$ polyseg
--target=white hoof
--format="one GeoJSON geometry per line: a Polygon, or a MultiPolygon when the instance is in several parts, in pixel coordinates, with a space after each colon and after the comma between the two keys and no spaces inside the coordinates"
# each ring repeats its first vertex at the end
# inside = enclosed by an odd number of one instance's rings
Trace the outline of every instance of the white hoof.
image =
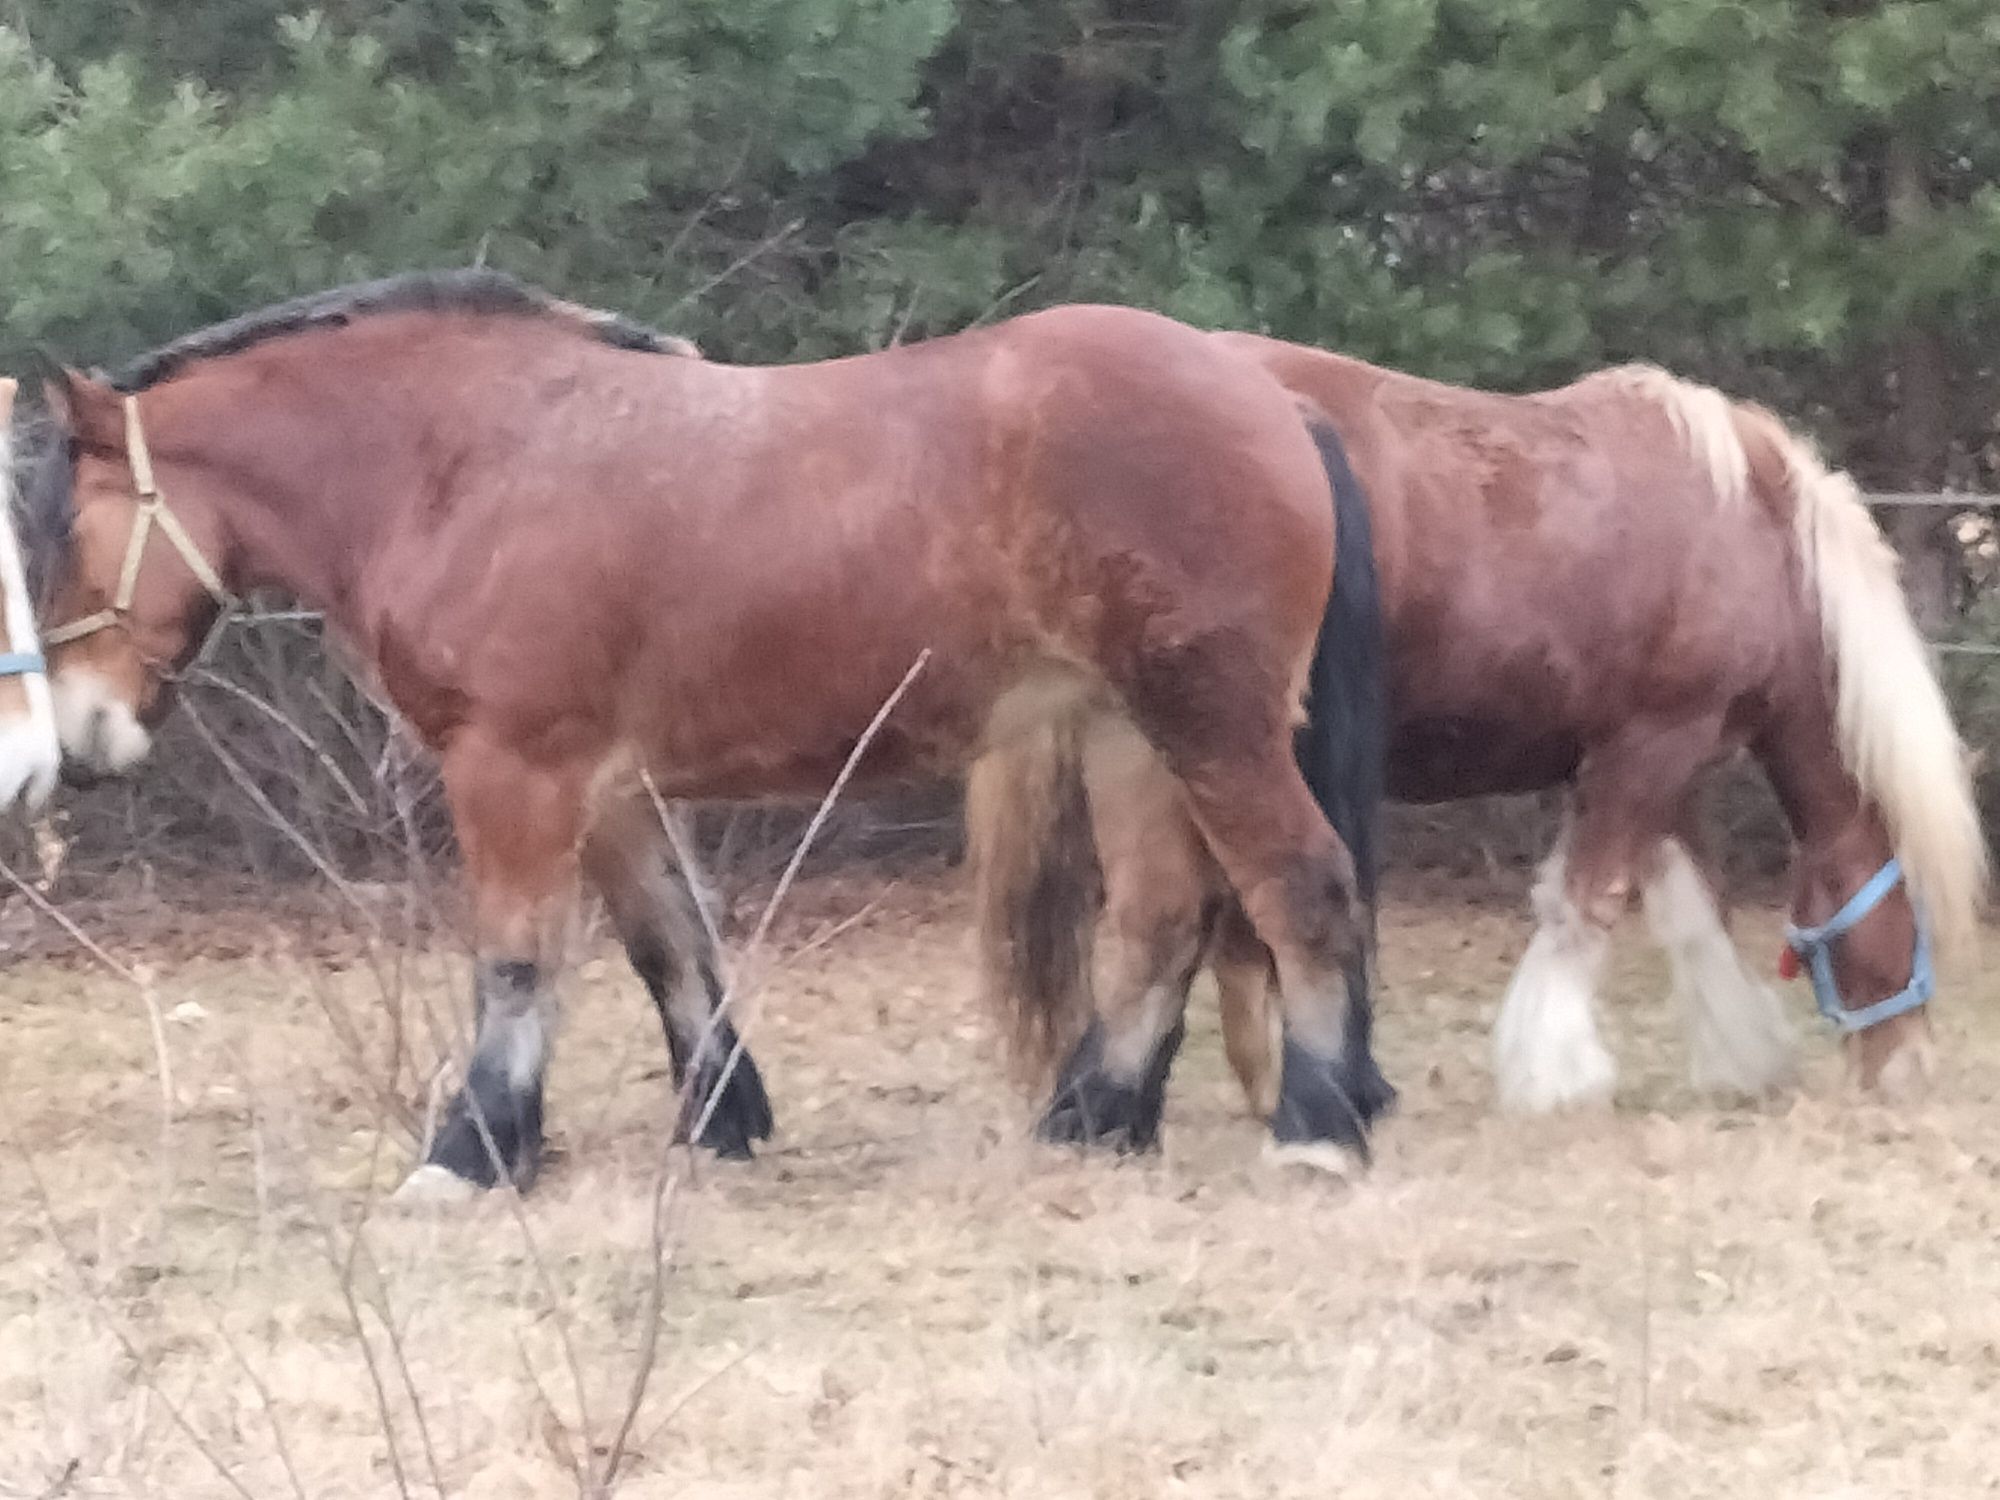
{"type": "Polygon", "coordinates": [[[1302,1168],[1343,1181],[1357,1181],[1366,1175],[1367,1167],[1359,1152],[1352,1148],[1330,1141],[1283,1142],[1267,1139],[1262,1150],[1265,1162],[1277,1168],[1302,1168]]]}
{"type": "Polygon", "coordinates": [[[1797,1075],[1793,1031],[1775,994],[1745,968],[1711,889],[1679,841],[1669,840],[1661,848],[1659,868],[1643,889],[1644,906],[1653,931],[1668,955],[1673,981],[1690,1037],[1690,1079],[1698,1091],[1711,1094],[1755,1098],[1792,1085],[1797,1075]]]}
{"type": "Polygon", "coordinates": [[[1616,1066],[1598,1036],[1592,998],[1608,945],[1608,932],[1586,921],[1563,896],[1561,859],[1552,859],[1536,892],[1542,920],[1511,982],[1493,1029],[1494,1059],[1500,1102],[1508,1110],[1539,1112],[1609,1100],[1615,1082],[1616,1066]]]}
{"type": "Polygon", "coordinates": [[[425,1163],[412,1172],[391,1197],[391,1202],[402,1206],[437,1206],[469,1203],[479,1197],[483,1191],[478,1185],[435,1163],[425,1163]]]}
{"type": "Polygon", "coordinates": [[[1760,1031],[1739,1031],[1726,1036],[1710,1025],[1697,1024],[1691,1049],[1690,1082],[1697,1092],[1728,1098],[1758,1098],[1792,1088],[1798,1081],[1798,1065],[1789,1030],[1773,1028],[1760,1031]]]}
{"type": "Polygon", "coordinates": [[[1616,1083],[1616,1063],[1594,1035],[1573,1034],[1552,1044],[1542,1039],[1535,1047],[1502,1048],[1497,1063],[1500,1102],[1506,1110],[1524,1113],[1546,1113],[1567,1108],[1602,1106],[1610,1102],[1616,1083]]]}

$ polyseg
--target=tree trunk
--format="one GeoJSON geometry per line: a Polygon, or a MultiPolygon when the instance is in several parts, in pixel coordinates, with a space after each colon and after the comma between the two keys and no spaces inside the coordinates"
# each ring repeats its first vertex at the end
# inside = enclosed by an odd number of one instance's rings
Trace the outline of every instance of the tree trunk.
{"type": "MultiPolygon", "coordinates": [[[[1946,347],[1936,327],[1915,323],[1894,343],[1893,364],[1897,378],[1897,402],[1893,431],[1894,445],[1906,486],[1912,490],[1944,487],[1951,429],[1946,347]]],[[[1919,626],[1934,635],[1946,628],[1956,611],[1962,562],[1946,511],[1913,507],[1890,511],[1884,518],[1884,530],[1902,557],[1906,590],[1919,626]]],[[[1889,142],[1885,176],[1887,218],[1892,229],[1917,225],[1931,212],[1929,170],[1920,146],[1908,132],[1898,132],[1889,142]]]]}

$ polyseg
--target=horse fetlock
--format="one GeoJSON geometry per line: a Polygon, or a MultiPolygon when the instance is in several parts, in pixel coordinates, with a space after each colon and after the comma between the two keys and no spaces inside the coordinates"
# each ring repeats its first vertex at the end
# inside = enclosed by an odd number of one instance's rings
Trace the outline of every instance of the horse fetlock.
{"type": "Polygon", "coordinates": [[[1278,1101],[1269,1121],[1273,1148],[1302,1148],[1291,1153],[1301,1159],[1324,1155],[1351,1157],[1356,1168],[1366,1168],[1370,1159],[1367,1133],[1370,1116],[1363,1103],[1373,1098],[1378,1112],[1387,1105],[1379,1100],[1382,1091],[1389,1089],[1365,1051],[1350,1050],[1331,1057],[1310,1048],[1289,1031],[1284,1038],[1278,1101]],[[1331,1153],[1304,1148],[1331,1147],[1331,1153]]]}
{"type": "Polygon", "coordinates": [[[1399,1092],[1381,1071],[1372,1055],[1366,1055],[1352,1068],[1352,1085],[1354,1102],[1365,1124],[1371,1127],[1382,1117],[1392,1111],[1398,1102],[1399,1092]]]}
{"type": "Polygon", "coordinates": [[[525,1192],[539,1173],[543,1142],[543,1103],[539,1077],[523,1088],[481,1060],[476,1060],[465,1087],[454,1097],[426,1155],[426,1164],[442,1168],[480,1188],[491,1188],[504,1181],[525,1192]]]}
{"type": "Polygon", "coordinates": [[[1158,1148],[1167,1078],[1184,1031],[1178,1024],[1157,1042],[1144,1068],[1135,1075],[1121,1076],[1106,1067],[1104,1034],[1100,1023],[1093,1022],[1062,1065],[1050,1102],[1036,1128],[1037,1137],[1049,1143],[1106,1147],[1121,1152],[1144,1152],[1158,1148]]]}
{"type": "Polygon", "coordinates": [[[770,1139],[775,1123],[766,1088],[753,1057],[738,1044],[733,1028],[723,1021],[707,1046],[691,1087],[685,1089],[676,1139],[693,1141],[724,1159],[747,1160],[754,1156],[753,1142],[770,1139]]]}

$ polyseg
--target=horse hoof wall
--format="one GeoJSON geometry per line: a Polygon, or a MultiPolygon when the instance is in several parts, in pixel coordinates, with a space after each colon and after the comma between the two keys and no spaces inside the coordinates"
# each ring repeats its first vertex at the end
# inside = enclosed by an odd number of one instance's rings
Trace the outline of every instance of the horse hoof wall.
{"type": "Polygon", "coordinates": [[[391,1196],[391,1202],[400,1206],[448,1206],[468,1203],[479,1197],[483,1190],[480,1186],[436,1163],[426,1163],[413,1171],[391,1196]]]}
{"type": "Polygon", "coordinates": [[[1361,1153],[1351,1147],[1332,1141],[1281,1141],[1267,1140],[1263,1148],[1264,1160],[1272,1166],[1282,1169],[1299,1168],[1343,1182],[1359,1181],[1367,1174],[1367,1164],[1361,1153]]]}

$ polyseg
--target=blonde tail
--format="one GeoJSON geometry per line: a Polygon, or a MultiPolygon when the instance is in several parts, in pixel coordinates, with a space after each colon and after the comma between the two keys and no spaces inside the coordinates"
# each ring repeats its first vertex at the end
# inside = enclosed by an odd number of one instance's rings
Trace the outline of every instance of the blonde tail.
{"type": "Polygon", "coordinates": [[[1022,729],[982,755],[971,770],[966,795],[967,854],[972,869],[982,987],[1008,1048],[1013,1073],[1030,1086],[1047,1080],[1057,1059],[1081,1036],[1093,1017],[1090,955],[1102,884],[1082,773],[1080,726],[1059,720],[1022,729]]]}

